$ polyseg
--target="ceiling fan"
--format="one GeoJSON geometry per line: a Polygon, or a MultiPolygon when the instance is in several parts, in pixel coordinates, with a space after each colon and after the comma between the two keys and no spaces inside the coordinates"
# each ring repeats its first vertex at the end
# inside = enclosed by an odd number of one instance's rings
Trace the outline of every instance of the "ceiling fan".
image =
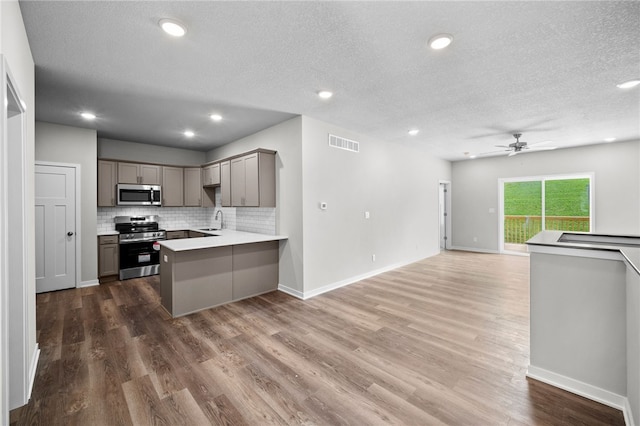
{"type": "Polygon", "coordinates": [[[513,136],[516,140],[516,141],[508,145],[496,145],[496,147],[503,148],[507,148],[503,150],[490,152],[479,154],[481,156],[487,155],[500,152],[509,152],[508,156],[513,156],[524,152],[546,150],[552,150],[557,148],[555,147],[546,147],[540,146],[549,143],[552,141],[547,141],[536,143],[530,145],[526,142],[520,140],[523,134],[519,133],[514,133],[513,136]]]}

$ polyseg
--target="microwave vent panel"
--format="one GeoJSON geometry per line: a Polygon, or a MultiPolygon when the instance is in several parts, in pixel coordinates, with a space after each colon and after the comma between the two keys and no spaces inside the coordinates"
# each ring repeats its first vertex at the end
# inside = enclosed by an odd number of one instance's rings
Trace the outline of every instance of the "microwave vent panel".
{"type": "Polygon", "coordinates": [[[345,138],[330,134],[329,135],[329,146],[336,148],[342,149],[353,152],[359,152],[359,142],[345,138]]]}

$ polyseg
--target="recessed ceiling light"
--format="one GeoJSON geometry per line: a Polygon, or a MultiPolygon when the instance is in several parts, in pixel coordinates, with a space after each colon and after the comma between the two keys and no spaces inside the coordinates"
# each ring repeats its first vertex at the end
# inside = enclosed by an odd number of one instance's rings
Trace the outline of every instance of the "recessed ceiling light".
{"type": "Polygon", "coordinates": [[[222,116],[218,114],[211,114],[210,117],[213,121],[217,122],[222,120],[222,116]]]}
{"type": "Polygon", "coordinates": [[[193,137],[196,134],[192,131],[190,130],[186,130],[182,133],[185,134],[183,135],[189,138],[193,137]]]}
{"type": "Polygon", "coordinates": [[[414,136],[418,134],[419,132],[419,130],[417,129],[412,129],[408,131],[408,134],[412,136],[414,136]]]}
{"type": "Polygon", "coordinates": [[[639,85],[640,85],[640,79],[633,79],[635,80],[631,80],[615,85],[619,88],[623,89],[627,89],[635,87],[639,85]]]}
{"type": "Polygon", "coordinates": [[[93,120],[96,118],[95,114],[88,112],[83,112],[79,115],[81,115],[81,117],[87,120],[93,120]]]}
{"type": "Polygon", "coordinates": [[[183,37],[186,33],[186,27],[180,23],[174,20],[168,19],[161,19],[159,22],[160,27],[168,34],[175,37],[183,37]]]}
{"type": "Polygon", "coordinates": [[[442,49],[450,45],[453,39],[452,35],[446,34],[439,34],[434,36],[430,39],[428,43],[431,48],[435,50],[442,49]]]}
{"type": "Polygon", "coordinates": [[[614,137],[608,137],[610,138],[605,138],[604,141],[607,142],[612,142],[616,140],[616,138],[614,137]]]}
{"type": "Polygon", "coordinates": [[[320,98],[324,99],[328,99],[332,97],[333,95],[334,94],[330,91],[322,90],[317,93],[320,98]]]}

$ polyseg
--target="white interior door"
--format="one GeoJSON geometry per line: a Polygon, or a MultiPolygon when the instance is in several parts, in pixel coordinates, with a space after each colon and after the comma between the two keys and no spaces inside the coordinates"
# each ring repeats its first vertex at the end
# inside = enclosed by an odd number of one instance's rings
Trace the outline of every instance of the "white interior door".
{"type": "Polygon", "coordinates": [[[76,216],[76,185],[75,168],[66,166],[36,165],[35,172],[35,211],[36,267],[36,293],[76,287],[76,216]]]}

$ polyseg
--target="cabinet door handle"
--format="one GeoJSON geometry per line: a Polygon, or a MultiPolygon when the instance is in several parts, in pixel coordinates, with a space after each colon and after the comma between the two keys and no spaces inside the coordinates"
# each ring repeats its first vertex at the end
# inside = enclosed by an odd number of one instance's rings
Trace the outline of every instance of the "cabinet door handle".
{"type": "Polygon", "coordinates": [[[112,198],[111,201],[111,206],[114,206],[115,205],[114,198],[112,198]]]}

